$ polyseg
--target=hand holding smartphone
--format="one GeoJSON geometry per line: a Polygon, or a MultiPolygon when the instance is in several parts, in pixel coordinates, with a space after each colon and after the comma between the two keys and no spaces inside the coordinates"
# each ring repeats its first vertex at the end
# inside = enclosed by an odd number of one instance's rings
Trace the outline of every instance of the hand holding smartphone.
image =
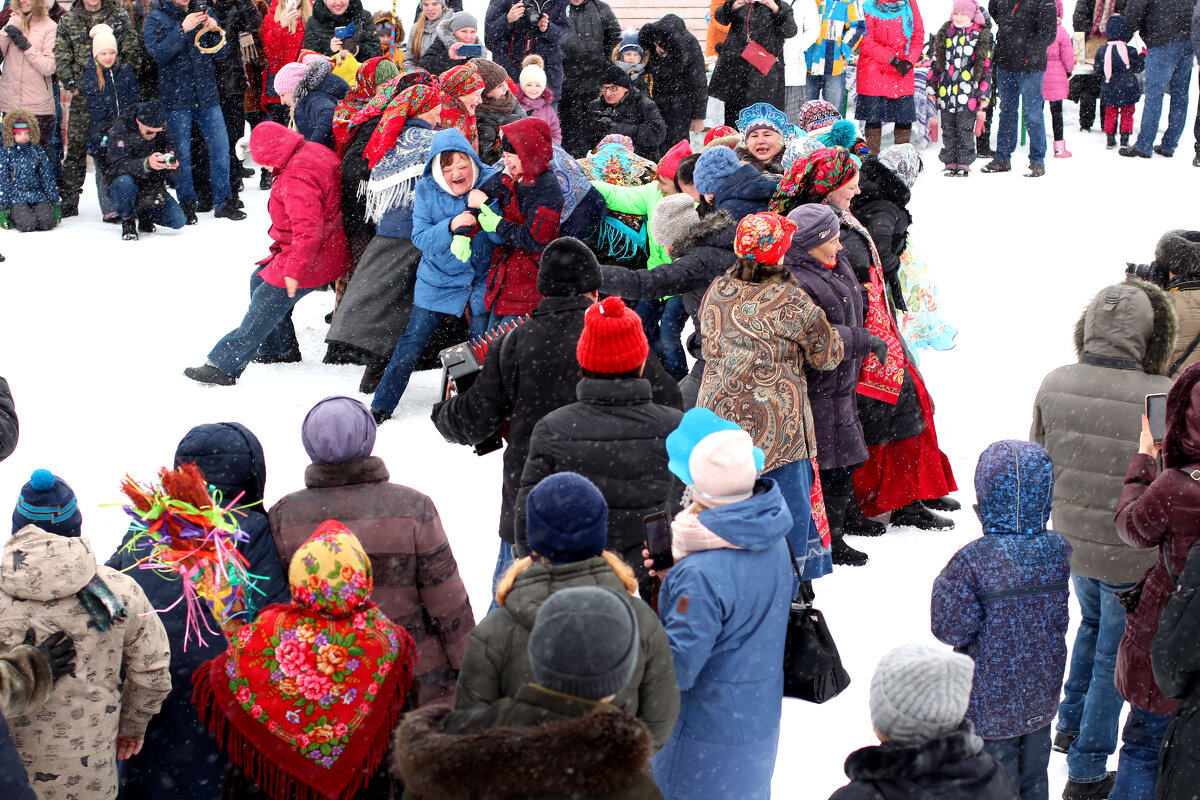
{"type": "Polygon", "coordinates": [[[1145,411],[1149,426],[1150,433],[1155,443],[1160,444],[1164,441],[1166,421],[1166,394],[1162,393],[1145,395],[1145,411]]]}
{"type": "Polygon", "coordinates": [[[675,564],[671,548],[672,535],[669,515],[665,512],[659,512],[645,518],[646,542],[650,563],[650,568],[659,572],[665,571],[675,564]]]}

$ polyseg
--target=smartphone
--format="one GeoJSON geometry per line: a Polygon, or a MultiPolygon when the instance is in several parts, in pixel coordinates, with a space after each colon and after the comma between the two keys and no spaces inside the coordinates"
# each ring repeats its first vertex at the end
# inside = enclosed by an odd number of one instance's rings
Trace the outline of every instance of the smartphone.
{"type": "Polygon", "coordinates": [[[1156,443],[1162,443],[1165,437],[1166,413],[1166,394],[1159,393],[1146,395],[1145,400],[1145,408],[1151,434],[1156,443]]]}
{"type": "Polygon", "coordinates": [[[462,44],[458,49],[457,53],[460,58],[475,58],[483,56],[483,45],[479,43],[473,44],[462,44]]]}
{"type": "Polygon", "coordinates": [[[653,563],[651,568],[657,571],[663,570],[673,566],[674,560],[671,548],[672,535],[669,515],[665,512],[659,512],[645,518],[646,543],[653,563]]]}
{"type": "Polygon", "coordinates": [[[352,22],[347,25],[336,28],[335,27],[334,36],[340,40],[345,41],[351,38],[355,35],[355,23],[352,22]]]}

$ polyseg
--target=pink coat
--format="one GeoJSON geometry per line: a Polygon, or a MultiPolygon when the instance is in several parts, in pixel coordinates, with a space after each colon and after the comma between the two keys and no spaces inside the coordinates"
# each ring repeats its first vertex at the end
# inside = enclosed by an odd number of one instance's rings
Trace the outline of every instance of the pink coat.
{"type": "Polygon", "coordinates": [[[559,119],[557,113],[553,107],[554,94],[547,88],[539,98],[530,98],[521,91],[517,92],[518,102],[526,112],[527,116],[542,119],[550,126],[552,140],[561,146],[562,136],[559,119]]]}
{"type": "Polygon", "coordinates": [[[31,20],[29,33],[25,35],[31,46],[22,52],[4,31],[0,28],[0,54],[3,60],[3,71],[0,75],[0,112],[8,113],[17,108],[23,109],[36,116],[54,115],[52,79],[56,69],[55,48],[57,29],[57,23],[48,17],[36,17],[31,20]]]}
{"type": "Polygon", "coordinates": [[[256,163],[280,170],[272,187],[268,204],[271,226],[268,233],[272,240],[269,257],[258,263],[264,267],[258,274],[270,285],[283,288],[285,276],[296,279],[301,289],[316,288],[336,280],[348,271],[351,259],[344,231],[341,207],[341,161],[332,150],[322,145],[305,141],[302,135],[275,122],[264,122],[255,127],[251,135],[251,151],[256,163]]]}
{"type": "Polygon", "coordinates": [[[888,19],[873,16],[865,3],[866,32],[859,46],[859,57],[857,67],[857,90],[859,95],[884,97],[892,99],[914,95],[914,69],[903,76],[888,62],[894,57],[916,64],[921,55],[925,37],[925,32],[919,9],[913,0],[909,0],[913,19],[912,37],[906,42],[902,20],[898,18],[888,19]]]}
{"type": "Polygon", "coordinates": [[[1057,29],[1056,40],[1047,48],[1047,65],[1043,80],[1043,97],[1045,101],[1059,101],[1067,99],[1069,88],[1069,78],[1074,68],[1075,57],[1070,34],[1060,23],[1057,29]]]}

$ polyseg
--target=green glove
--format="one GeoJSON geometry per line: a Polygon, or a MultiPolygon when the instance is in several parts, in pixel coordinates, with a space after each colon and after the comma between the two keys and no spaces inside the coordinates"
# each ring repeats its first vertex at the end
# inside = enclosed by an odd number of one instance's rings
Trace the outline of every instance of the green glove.
{"type": "Polygon", "coordinates": [[[491,233],[496,231],[499,223],[503,218],[495,212],[488,206],[484,205],[478,211],[477,217],[480,227],[485,231],[491,233]]]}
{"type": "Polygon", "coordinates": [[[471,257],[471,241],[469,237],[461,235],[453,235],[450,253],[463,263],[469,262],[471,257]]]}
{"type": "Polygon", "coordinates": [[[14,227],[8,208],[4,208],[0,210],[0,229],[10,229],[14,227]]]}

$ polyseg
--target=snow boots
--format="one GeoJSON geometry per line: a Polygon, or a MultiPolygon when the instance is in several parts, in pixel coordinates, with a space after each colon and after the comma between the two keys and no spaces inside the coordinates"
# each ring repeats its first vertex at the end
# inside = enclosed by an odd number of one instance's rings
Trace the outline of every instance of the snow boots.
{"type": "Polygon", "coordinates": [[[1006,161],[1000,161],[994,158],[982,168],[982,172],[987,173],[1002,173],[1011,171],[1011,163],[1006,161]]]}
{"type": "Polygon", "coordinates": [[[273,177],[271,171],[264,167],[260,169],[259,190],[269,191],[273,184],[273,177]]]}
{"type": "Polygon", "coordinates": [[[1062,794],[1063,800],[1105,800],[1109,795],[1115,783],[1115,772],[1109,771],[1101,781],[1084,783],[1068,780],[1062,794]]]}
{"type": "Polygon", "coordinates": [[[196,382],[222,386],[231,386],[236,384],[236,378],[222,371],[208,362],[199,367],[189,367],[184,370],[184,375],[196,382]]]}
{"type": "Polygon", "coordinates": [[[855,494],[852,492],[849,497],[843,523],[843,530],[846,535],[852,535],[873,537],[883,535],[886,531],[886,525],[865,517],[860,507],[855,494]]]}
{"type": "Polygon", "coordinates": [[[1072,157],[1071,152],[1066,149],[1065,140],[1056,140],[1054,143],[1054,158],[1068,158],[1072,157]]]}
{"type": "Polygon", "coordinates": [[[908,505],[892,512],[889,524],[893,527],[913,527],[923,530],[949,530],[955,527],[954,521],[933,512],[919,501],[915,501],[908,505]]]}
{"type": "Polygon", "coordinates": [[[831,537],[831,557],[834,565],[843,566],[861,566],[866,564],[868,560],[867,554],[857,550],[846,543],[844,539],[847,508],[853,497],[853,482],[849,476],[845,480],[823,484],[824,496],[831,537]]]}
{"type": "Polygon", "coordinates": [[[122,219],[122,240],[129,241],[138,240],[137,221],[133,218],[122,219]]]}

